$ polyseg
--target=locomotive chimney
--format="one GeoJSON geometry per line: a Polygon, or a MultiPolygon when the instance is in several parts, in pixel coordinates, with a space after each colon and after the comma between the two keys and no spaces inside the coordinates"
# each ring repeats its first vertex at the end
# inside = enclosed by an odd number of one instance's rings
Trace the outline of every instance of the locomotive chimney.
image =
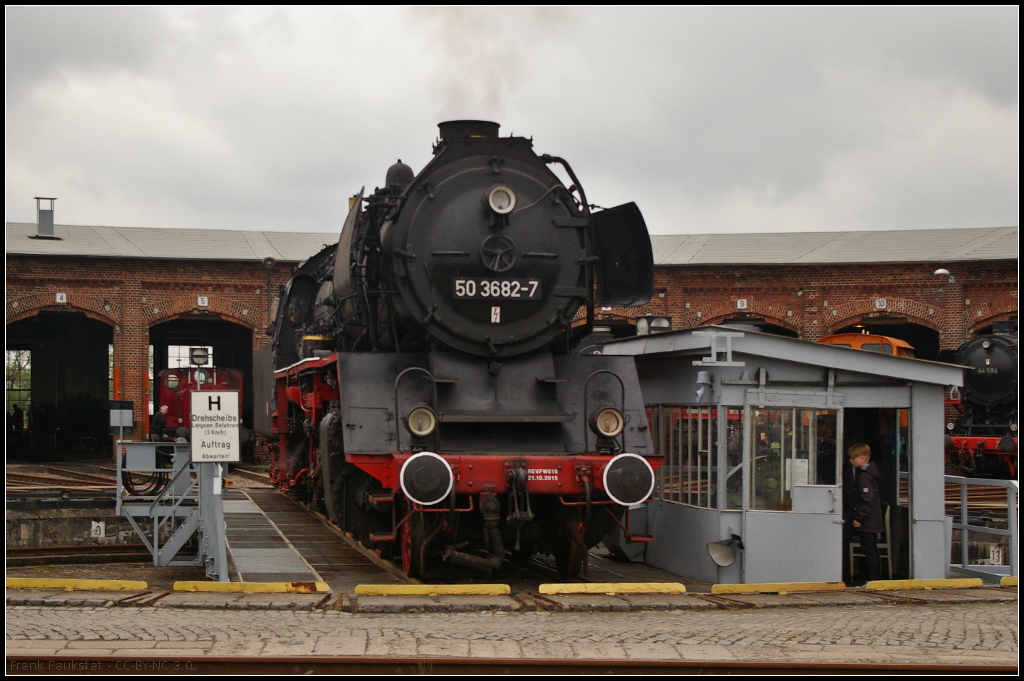
{"type": "Polygon", "coordinates": [[[494,122],[474,120],[459,120],[443,122],[439,124],[440,135],[441,139],[448,139],[454,137],[498,137],[500,125],[494,122]]]}
{"type": "Polygon", "coordinates": [[[28,238],[55,240],[61,240],[54,235],[54,202],[58,199],[50,197],[35,197],[37,204],[37,234],[28,238]],[[48,201],[49,204],[41,203],[48,201]]]}

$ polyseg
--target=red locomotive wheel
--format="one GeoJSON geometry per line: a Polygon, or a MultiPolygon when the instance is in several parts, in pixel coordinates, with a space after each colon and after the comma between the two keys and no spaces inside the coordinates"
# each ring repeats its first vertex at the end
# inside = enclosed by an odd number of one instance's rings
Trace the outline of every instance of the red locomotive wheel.
{"type": "MultiPolygon", "coordinates": [[[[410,577],[421,577],[424,572],[424,552],[425,538],[424,517],[423,513],[416,512],[411,515],[406,523],[402,525],[399,538],[403,571],[410,577]]],[[[411,504],[406,503],[407,510],[411,510],[411,504]]]]}

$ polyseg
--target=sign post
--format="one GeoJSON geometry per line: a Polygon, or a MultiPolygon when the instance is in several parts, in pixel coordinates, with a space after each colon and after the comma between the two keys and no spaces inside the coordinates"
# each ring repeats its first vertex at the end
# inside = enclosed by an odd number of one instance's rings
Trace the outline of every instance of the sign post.
{"type": "Polygon", "coordinates": [[[118,448],[124,437],[126,427],[131,435],[134,430],[134,425],[133,402],[129,401],[119,401],[109,400],[110,420],[110,433],[120,435],[114,446],[114,457],[116,463],[120,461],[118,448]]]}
{"type": "Polygon", "coordinates": [[[200,391],[191,392],[191,444],[192,460],[199,470],[202,543],[203,554],[212,557],[212,565],[207,564],[207,574],[215,577],[220,581],[228,581],[225,537],[223,531],[223,504],[222,497],[223,464],[240,461],[239,432],[240,428],[239,395],[237,391],[200,391]]]}

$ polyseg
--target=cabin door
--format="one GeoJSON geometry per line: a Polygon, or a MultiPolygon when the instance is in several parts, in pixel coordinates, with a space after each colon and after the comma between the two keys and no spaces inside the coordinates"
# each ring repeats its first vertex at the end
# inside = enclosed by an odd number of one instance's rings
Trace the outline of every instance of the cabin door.
{"type": "Polygon", "coordinates": [[[843,504],[840,474],[843,416],[842,395],[753,390],[748,392],[745,419],[744,466],[744,554],[743,582],[748,583],[840,581],[842,576],[843,504]]]}

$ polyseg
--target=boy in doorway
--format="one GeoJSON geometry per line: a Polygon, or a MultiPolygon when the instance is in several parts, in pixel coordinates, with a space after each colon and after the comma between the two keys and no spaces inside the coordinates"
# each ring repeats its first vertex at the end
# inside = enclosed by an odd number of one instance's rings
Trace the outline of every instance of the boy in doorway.
{"type": "Polygon", "coordinates": [[[871,460],[871,451],[867,444],[858,444],[849,448],[848,457],[854,473],[854,504],[851,515],[851,534],[856,535],[860,542],[861,549],[865,556],[869,581],[880,579],[880,563],[877,545],[877,534],[884,531],[884,521],[882,512],[878,485],[880,477],[877,467],[871,460]]]}

